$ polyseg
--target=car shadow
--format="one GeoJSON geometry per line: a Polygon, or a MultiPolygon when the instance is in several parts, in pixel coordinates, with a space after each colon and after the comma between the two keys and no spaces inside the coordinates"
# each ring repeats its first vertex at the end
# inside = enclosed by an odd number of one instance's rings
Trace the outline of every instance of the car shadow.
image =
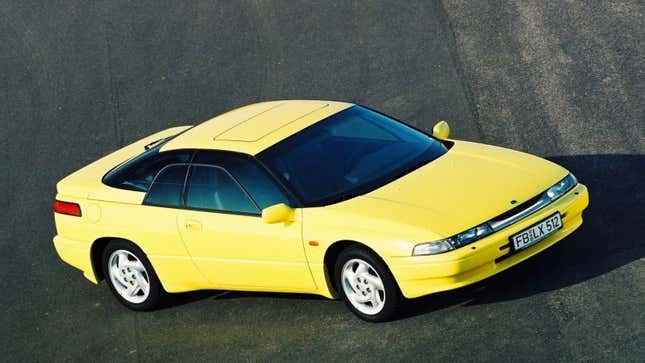
{"type": "Polygon", "coordinates": [[[590,190],[590,204],[583,214],[584,223],[577,231],[549,249],[497,275],[467,287],[407,301],[402,310],[401,319],[456,305],[477,305],[517,299],[574,285],[604,274],[645,256],[645,244],[643,240],[645,232],[645,155],[582,155],[577,156],[559,156],[547,158],[569,169],[590,190]]]}
{"type": "Polygon", "coordinates": [[[252,298],[282,299],[291,300],[329,300],[324,297],[316,295],[293,293],[279,293],[240,291],[216,290],[202,290],[198,291],[171,294],[158,309],[165,309],[192,303],[197,301],[209,299],[212,300],[226,300],[252,298]]]}
{"type": "MultiPolygon", "coordinates": [[[[590,205],[583,215],[584,222],[580,229],[549,249],[499,274],[475,284],[451,291],[438,293],[406,301],[401,308],[398,318],[403,319],[458,305],[477,305],[517,299],[573,285],[604,274],[645,256],[645,244],[642,239],[645,234],[645,155],[582,155],[578,156],[559,156],[547,158],[569,169],[578,179],[589,188],[590,205]]],[[[199,291],[173,295],[166,307],[171,307],[209,298],[214,300],[258,297],[300,300],[325,299],[314,295],[252,292],[208,291],[199,291]]]]}

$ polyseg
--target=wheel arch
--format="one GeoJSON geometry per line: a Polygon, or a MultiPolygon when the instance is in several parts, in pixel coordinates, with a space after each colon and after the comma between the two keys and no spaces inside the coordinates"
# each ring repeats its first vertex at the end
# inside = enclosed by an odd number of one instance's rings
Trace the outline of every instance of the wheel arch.
{"type": "Polygon", "coordinates": [[[90,256],[92,267],[93,272],[97,282],[101,281],[105,278],[101,264],[102,264],[101,258],[104,251],[109,242],[118,240],[127,242],[135,247],[145,254],[139,245],[132,241],[126,238],[118,237],[100,237],[93,242],[90,251],[90,256]]]}
{"type": "Polygon", "coordinates": [[[325,252],[323,263],[325,271],[325,278],[330,291],[335,297],[339,296],[338,291],[333,273],[336,261],[341,251],[351,246],[359,246],[371,252],[384,263],[385,267],[387,264],[383,259],[374,249],[363,243],[352,240],[339,240],[330,245],[325,252]]]}

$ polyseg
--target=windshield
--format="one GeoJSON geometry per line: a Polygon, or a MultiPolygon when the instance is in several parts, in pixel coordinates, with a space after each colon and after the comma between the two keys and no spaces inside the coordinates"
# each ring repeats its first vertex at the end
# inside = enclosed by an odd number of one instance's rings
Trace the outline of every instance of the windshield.
{"type": "Polygon", "coordinates": [[[313,125],[287,138],[259,154],[258,158],[277,175],[306,206],[319,206],[334,203],[366,193],[390,182],[414,170],[444,154],[447,150],[443,144],[427,135],[391,118],[360,106],[353,106],[313,125]]]}

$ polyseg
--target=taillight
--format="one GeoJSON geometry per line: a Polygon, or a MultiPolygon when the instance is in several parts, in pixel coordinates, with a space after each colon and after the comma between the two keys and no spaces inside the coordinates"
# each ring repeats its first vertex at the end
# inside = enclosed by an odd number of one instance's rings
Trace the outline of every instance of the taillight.
{"type": "Polygon", "coordinates": [[[81,215],[81,210],[79,204],[70,202],[66,202],[57,200],[55,200],[54,205],[54,211],[57,213],[80,217],[81,215]]]}

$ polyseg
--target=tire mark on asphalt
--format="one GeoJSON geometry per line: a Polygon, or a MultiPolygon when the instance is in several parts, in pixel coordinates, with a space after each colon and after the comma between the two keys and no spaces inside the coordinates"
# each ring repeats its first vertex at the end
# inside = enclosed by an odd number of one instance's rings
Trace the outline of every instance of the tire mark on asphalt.
{"type": "Polygon", "coordinates": [[[104,31],[106,51],[106,65],[109,81],[109,88],[110,100],[112,107],[112,114],[113,118],[116,148],[123,145],[123,137],[121,123],[122,116],[121,115],[119,95],[118,90],[118,86],[113,70],[112,57],[113,53],[112,48],[112,43],[110,38],[110,34],[114,28],[110,21],[106,19],[104,22],[104,31]]]}
{"type": "MultiPolygon", "coordinates": [[[[14,165],[18,160],[27,165],[42,165],[47,156],[37,152],[24,152],[24,146],[20,144],[20,138],[9,138],[13,134],[29,135],[29,142],[33,145],[41,144],[40,138],[50,137],[40,131],[48,127],[48,120],[46,116],[51,109],[43,110],[44,101],[51,93],[51,85],[54,81],[54,76],[49,68],[40,61],[49,53],[41,44],[39,36],[29,25],[25,19],[11,14],[11,5],[0,6],[0,16],[3,26],[0,30],[11,41],[3,42],[1,66],[6,67],[3,71],[4,104],[0,119],[6,120],[6,125],[3,129],[3,160],[9,165],[14,165]],[[33,81],[37,86],[23,93],[21,89],[10,89],[11,86],[18,86],[27,80],[33,81]],[[16,64],[21,62],[22,70],[21,74],[9,74],[12,62],[16,64]]],[[[27,203],[22,189],[33,190],[35,181],[24,177],[25,170],[7,167],[3,173],[7,179],[2,185],[9,186],[12,180],[21,180],[19,184],[14,184],[15,190],[5,193],[6,203],[13,212],[3,219],[11,228],[7,228],[9,240],[13,239],[13,234],[17,233],[16,221],[22,217],[11,207],[27,203]]]]}
{"type": "MultiPolygon", "coordinates": [[[[110,9],[106,8],[103,16],[105,17],[103,21],[104,27],[105,55],[106,59],[105,64],[108,76],[108,90],[110,99],[115,137],[115,147],[119,148],[123,146],[124,140],[121,123],[122,119],[121,108],[117,82],[115,76],[112,63],[113,51],[110,35],[115,33],[114,26],[109,20],[110,14],[110,9]]],[[[138,321],[137,314],[132,314],[132,323],[134,339],[134,350],[127,350],[127,355],[134,355],[135,362],[141,362],[141,348],[140,327],[138,321]]]]}
{"type": "Polygon", "coordinates": [[[503,146],[527,150],[527,141],[524,136],[522,111],[517,106],[517,94],[527,93],[522,75],[518,75],[521,71],[520,62],[514,51],[516,47],[510,31],[505,31],[509,26],[507,19],[515,19],[508,6],[494,2],[443,1],[443,8],[451,22],[455,43],[462,60],[461,64],[464,75],[468,80],[476,107],[483,136],[480,141],[503,146]]]}
{"type": "Polygon", "coordinates": [[[645,58],[645,28],[642,9],[633,1],[601,2],[595,6],[574,2],[568,4],[568,11],[564,12],[562,21],[570,25],[576,33],[561,35],[560,43],[567,45],[564,50],[584,55],[577,62],[572,79],[587,79],[582,85],[584,95],[576,97],[576,91],[572,91],[574,102],[582,102],[583,118],[594,121],[589,125],[596,134],[612,138],[627,151],[637,154],[645,151],[645,121],[643,114],[645,103],[645,83],[643,62],[645,58]],[[639,71],[635,73],[629,71],[631,67],[639,71]],[[622,127],[616,127],[617,120],[622,127]]]}
{"type": "MultiPolygon", "coordinates": [[[[0,234],[9,238],[0,241],[0,250],[3,256],[7,254],[3,253],[10,248],[9,243],[12,239],[13,232],[9,230],[9,226],[15,225],[16,215],[13,213],[8,212],[13,209],[9,203],[11,194],[9,188],[11,180],[15,180],[13,174],[13,167],[4,167],[0,179],[0,184],[3,190],[0,201],[3,205],[9,207],[1,209],[0,216],[3,222],[0,226],[0,234]]],[[[10,100],[8,84],[8,77],[6,73],[2,71],[0,81],[4,86],[1,94],[0,107],[0,116],[4,123],[4,119],[11,117],[9,108],[10,100]]],[[[5,164],[10,159],[9,144],[9,134],[6,129],[2,132],[0,148],[1,147],[0,156],[5,164]]],[[[9,291],[9,274],[7,269],[0,269],[0,290],[9,291]]],[[[2,320],[2,326],[7,327],[9,323],[5,320],[6,310],[2,320]]],[[[3,294],[2,301],[5,299],[7,294],[3,294]]],[[[2,52],[3,56],[7,54],[2,52]]]]}
{"type": "MultiPolygon", "coordinates": [[[[9,87],[7,86],[9,83],[8,74],[5,72],[1,72],[0,84],[3,84],[0,105],[0,119],[8,124],[11,116],[10,105],[9,87]]],[[[10,195],[9,190],[4,188],[9,185],[9,181],[14,180],[13,173],[13,168],[4,168],[1,174],[0,185],[4,186],[0,202],[5,206],[9,206],[10,195]]],[[[9,134],[5,128],[2,133],[1,140],[1,157],[4,162],[10,160],[9,143],[9,134]]],[[[3,208],[1,215],[2,220],[5,221],[0,228],[1,235],[7,235],[8,231],[6,229],[8,224],[13,225],[13,218],[9,212],[10,208],[3,208]]],[[[4,277],[6,271],[2,270],[2,277],[0,280],[0,286],[4,287],[7,280],[4,277]]],[[[4,65],[4,58],[8,56],[4,49],[0,48],[2,56],[0,65],[4,65]]],[[[0,34],[6,34],[5,31],[15,33],[12,28],[7,29],[4,31],[0,27],[0,34]]],[[[0,11],[0,17],[6,25],[6,16],[0,11]]],[[[6,241],[1,241],[0,246],[4,247],[6,241]]]]}
{"type": "Polygon", "coordinates": [[[472,89],[470,81],[466,75],[463,62],[462,55],[460,54],[453,25],[451,20],[446,11],[443,0],[436,3],[435,10],[437,12],[439,21],[444,29],[445,36],[447,41],[447,47],[464,94],[468,103],[468,107],[472,117],[472,120],[476,129],[480,139],[484,139],[484,132],[480,120],[477,102],[472,89]]]}
{"type": "MultiPolygon", "coordinates": [[[[609,150],[602,145],[610,145],[612,153],[626,153],[641,152],[644,144],[642,114],[642,82],[627,81],[642,58],[637,35],[629,35],[634,22],[623,19],[628,5],[618,7],[617,15],[598,7],[574,3],[559,4],[527,2],[508,4],[502,2],[470,3],[459,1],[443,1],[444,7],[450,18],[465,77],[469,82],[481,125],[485,125],[485,141],[525,150],[541,155],[605,153],[609,150]],[[619,21],[629,24],[622,32],[614,33],[619,21]]],[[[642,72],[634,75],[642,79],[642,72]]]]}
{"type": "MultiPolygon", "coordinates": [[[[358,55],[359,59],[358,63],[362,65],[368,65],[370,60],[368,53],[365,49],[367,43],[365,34],[368,30],[369,24],[367,24],[366,18],[361,4],[354,2],[351,7],[352,15],[356,18],[352,25],[351,36],[356,47],[362,50],[358,55]]],[[[360,66],[358,70],[356,78],[357,89],[366,91],[366,95],[356,95],[349,101],[357,104],[367,103],[367,96],[369,93],[369,77],[366,67],[360,66]]]]}
{"type": "Polygon", "coordinates": [[[257,45],[257,56],[261,55],[266,57],[265,62],[260,62],[262,69],[259,90],[258,94],[256,94],[254,100],[259,102],[265,100],[269,97],[270,75],[270,70],[275,58],[273,48],[269,46],[270,42],[267,38],[269,27],[266,18],[270,15],[270,11],[262,7],[263,1],[257,0],[250,3],[249,7],[245,8],[245,13],[251,21],[248,23],[254,25],[252,29],[253,35],[257,45]]]}
{"type": "Polygon", "coordinates": [[[559,141],[558,149],[570,154],[581,154],[588,151],[585,143],[580,143],[581,135],[583,140],[588,139],[583,136],[589,132],[589,127],[582,127],[585,123],[582,111],[574,101],[565,86],[566,81],[571,78],[576,61],[572,56],[565,53],[557,36],[550,31],[543,6],[532,3],[518,2],[516,6],[518,13],[518,25],[519,31],[517,35],[520,45],[520,54],[522,61],[528,65],[534,72],[533,82],[537,95],[542,102],[542,107],[546,113],[544,121],[548,123],[549,129],[556,134],[559,141]]]}
{"type": "Polygon", "coordinates": [[[133,313],[133,320],[135,340],[135,349],[133,354],[135,354],[136,360],[137,362],[141,362],[141,354],[140,333],[140,326],[138,318],[139,314],[135,313],[134,315],[133,313]]]}

